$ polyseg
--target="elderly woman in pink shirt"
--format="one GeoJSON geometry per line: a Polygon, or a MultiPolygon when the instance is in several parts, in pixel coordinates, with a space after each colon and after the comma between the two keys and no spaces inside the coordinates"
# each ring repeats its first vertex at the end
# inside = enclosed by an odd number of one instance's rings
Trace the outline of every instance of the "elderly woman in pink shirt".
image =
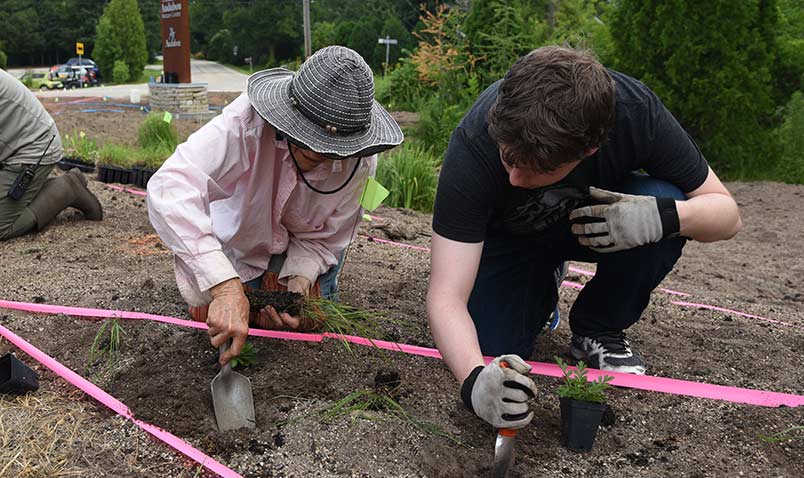
{"type": "MultiPolygon", "coordinates": [[[[321,296],[334,297],[337,291],[336,279],[339,260],[354,235],[360,212],[360,198],[368,177],[374,174],[378,153],[402,143],[403,133],[391,117],[373,98],[373,74],[359,54],[345,47],[335,46],[321,49],[304,62],[297,73],[278,67],[253,74],[248,81],[248,90],[178,148],[148,183],[148,208],[151,224],[173,252],[177,284],[195,319],[207,320],[212,346],[219,347],[232,338],[232,345],[221,357],[222,365],[240,353],[249,328],[249,304],[242,287],[281,286],[304,295],[320,291],[321,296]]],[[[268,328],[299,328],[299,319],[268,307],[259,314],[256,324],[268,328]]]]}

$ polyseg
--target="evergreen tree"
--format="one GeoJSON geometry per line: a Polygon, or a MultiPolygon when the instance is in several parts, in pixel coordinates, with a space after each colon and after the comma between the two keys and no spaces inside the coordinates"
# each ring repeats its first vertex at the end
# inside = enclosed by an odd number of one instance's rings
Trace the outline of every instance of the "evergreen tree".
{"type": "Polygon", "coordinates": [[[98,21],[96,29],[95,46],[91,53],[94,60],[99,66],[102,78],[112,79],[115,62],[122,58],[122,48],[113,27],[109,16],[103,15],[98,21]]]}
{"type": "Polygon", "coordinates": [[[465,24],[465,33],[469,42],[471,52],[475,57],[477,61],[475,65],[481,82],[481,87],[485,87],[504,76],[507,71],[519,57],[536,47],[540,43],[528,37],[525,19],[522,15],[522,9],[519,1],[512,2],[500,0],[474,0],[465,24]]]}
{"type": "Polygon", "coordinates": [[[111,0],[104,10],[103,16],[107,16],[111,24],[112,30],[118,41],[121,49],[121,60],[127,64],[130,78],[139,78],[148,59],[144,26],[136,0],[111,0]]]}
{"type": "Polygon", "coordinates": [[[769,140],[767,121],[772,111],[770,73],[774,59],[774,48],[771,41],[776,9],[775,0],[712,0],[705,2],[690,0],[621,0],[612,18],[612,34],[621,71],[640,79],[653,89],[681,123],[701,144],[709,161],[733,176],[745,175],[750,170],[768,166],[769,140]]]}

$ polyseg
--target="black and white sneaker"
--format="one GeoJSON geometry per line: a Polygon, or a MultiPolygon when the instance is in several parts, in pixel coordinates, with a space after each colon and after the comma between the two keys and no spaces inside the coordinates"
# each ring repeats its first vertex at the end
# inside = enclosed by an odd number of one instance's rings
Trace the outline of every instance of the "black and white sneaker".
{"type": "MultiPolygon", "coordinates": [[[[557,292],[559,290],[568,272],[568,262],[564,261],[555,269],[553,274],[557,292]]],[[[560,300],[556,302],[555,310],[551,314],[549,320],[549,328],[551,331],[556,329],[561,321],[560,308],[560,300]]]]}
{"type": "Polygon", "coordinates": [[[573,334],[570,350],[571,355],[577,360],[583,360],[590,367],[606,371],[644,375],[646,371],[646,364],[640,356],[632,351],[623,331],[617,334],[594,337],[586,337],[573,334]]]}

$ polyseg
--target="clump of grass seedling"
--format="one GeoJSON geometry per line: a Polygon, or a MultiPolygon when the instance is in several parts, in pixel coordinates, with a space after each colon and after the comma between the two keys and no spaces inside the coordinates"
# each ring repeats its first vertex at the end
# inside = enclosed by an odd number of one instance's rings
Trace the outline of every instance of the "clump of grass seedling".
{"type": "Polygon", "coordinates": [[[136,161],[137,149],[126,145],[114,144],[107,144],[99,151],[99,164],[114,166],[126,169],[132,167],[136,161]]]}
{"type": "MultiPolygon", "coordinates": [[[[313,320],[321,324],[321,329],[325,332],[347,336],[358,336],[368,338],[371,342],[372,338],[380,340],[384,338],[383,325],[394,325],[399,327],[408,328],[412,327],[409,322],[387,317],[376,311],[359,309],[345,304],[326,299],[309,297],[302,302],[301,316],[308,320],[313,320]]],[[[345,347],[351,352],[350,342],[344,341],[345,347]]]]}
{"type": "Polygon", "coordinates": [[[570,370],[567,363],[563,361],[560,357],[555,357],[556,362],[563,372],[565,384],[558,388],[557,392],[560,397],[586,402],[601,403],[605,403],[605,391],[609,386],[609,382],[614,378],[611,376],[602,376],[593,381],[588,380],[588,371],[584,362],[580,361],[577,366],[577,370],[570,370]]]}
{"type": "Polygon", "coordinates": [[[138,141],[140,146],[144,149],[148,149],[158,151],[173,151],[176,147],[178,143],[178,135],[175,127],[172,123],[164,121],[164,114],[155,112],[149,114],[138,128],[138,141]]]}
{"type": "Polygon", "coordinates": [[[231,364],[232,368],[246,368],[253,365],[257,363],[257,349],[253,345],[249,343],[245,343],[239,355],[235,357],[231,360],[231,364]]]}
{"type": "Polygon", "coordinates": [[[359,418],[370,420],[396,419],[408,424],[429,435],[445,438],[460,446],[467,446],[464,442],[454,435],[447,432],[436,424],[418,418],[410,413],[392,397],[386,394],[371,390],[358,390],[337,401],[332,405],[319,412],[319,414],[324,421],[330,421],[348,415],[352,417],[353,421],[359,418]]]}
{"type": "Polygon", "coordinates": [[[423,147],[405,143],[398,148],[385,154],[383,159],[378,163],[377,172],[377,180],[388,188],[390,192],[385,204],[394,207],[402,207],[423,212],[432,212],[438,178],[438,165],[435,157],[430,150],[423,147]]]}
{"type": "Polygon", "coordinates": [[[804,440],[804,425],[797,425],[772,435],[760,435],[760,439],[769,443],[777,443],[789,441],[804,440]]]}
{"type": "Polygon", "coordinates": [[[125,333],[118,318],[112,320],[103,322],[95,337],[91,347],[87,367],[88,369],[95,360],[106,357],[106,366],[110,369],[114,367],[119,360],[119,353],[123,334],[125,333]]]}

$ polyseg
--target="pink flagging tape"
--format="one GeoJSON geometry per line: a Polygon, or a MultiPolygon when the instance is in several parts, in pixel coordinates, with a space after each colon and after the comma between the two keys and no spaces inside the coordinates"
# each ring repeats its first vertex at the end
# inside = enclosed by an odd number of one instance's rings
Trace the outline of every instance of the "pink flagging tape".
{"type": "Polygon", "coordinates": [[[142,190],[127,188],[107,183],[105,187],[119,191],[125,192],[144,197],[147,196],[147,192],[142,190]]]}
{"type": "MultiPolygon", "coordinates": [[[[615,378],[609,383],[620,387],[667,393],[675,395],[712,399],[770,407],[788,406],[792,407],[804,405],[804,396],[759,390],[732,387],[645,375],[642,376],[589,369],[589,377],[593,380],[600,376],[610,375],[615,378]]],[[[436,358],[443,358],[437,349],[422,347],[337,334],[325,333],[324,337],[344,340],[356,344],[370,347],[375,346],[383,349],[436,358]]],[[[545,363],[528,361],[532,368],[532,374],[556,377],[562,377],[563,373],[558,365],[545,363]]],[[[493,357],[484,357],[486,363],[492,362],[493,357]]]]}
{"type": "MultiPolygon", "coordinates": [[[[772,407],[804,405],[804,396],[695,382],[651,376],[643,376],[606,372],[616,378],[611,384],[623,387],[681,395],[772,407]]],[[[343,340],[362,346],[374,347],[411,354],[436,358],[441,358],[439,351],[435,349],[353,336],[329,333],[319,334],[309,334],[251,329],[248,334],[272,338],[319,342],[324,338],[343,340]]],[[[97,317],[113,317],[154,320],[199,328],[206,328],[206,324],[169,317],[133,312],[112,311],[100,309],[80,309],[84,311],[98,311],[97,317]]],[[[64,307],[39,304],[31,304],[7,301],[0,301],[0,307],[37,312],[53,313],[54,308],[59,309],[78,310],[79,308],[64,307]]],[[[537,362],[529,362],[533,368],[532,373],[541,375],[561,377],[560,369],[555,365],[537,362]]],[[[590,377],[594,378],[602,373],[598,371],[590,370],[590,377]]],[[[68,314],[72,315],[89,315],[87,314],[68,314]]]]}
{"type": "Polygon", "coordinates": [[[0,324],[0,334],[17,347],[47,367],[55,373],[99,402],[124,417],[130,420],[142,429],[166,444],[212,472],[224,478],[243,478],[239,474],[193,447],[174,435],[155,426],[134,418],[127,406],[112,396],[12,332],[0,324]]]}
{"type": "MultiPolygon", "coordinates": [[[[0,308],[4,308],[39,313],[57,314],[101,318],[117,318],[137,320],[148,320],[201,329],[208,329],[206,323],[146,313],[64,306],[47,304],[38,304],[0,300],[0,308]]],[[[323,335],[258,329],[249,329],[249,335],[270,338],[301,341],[319,342],[323,341],[323,335]]]]}
{"type": "MultiPolygon", "coordinates": [[[[782,406],[795,407],[804,405],[804,396],[792,394],[718,385],[646,375],[637,375],[588,369],[588,375],[591,380],[608,375],[615,378],[609,383],[617,386],[692,397],[712,399],[769,407],[777,407],[782,406]]],[[[559,377],[563,376],[561,368],[554,364],[526,361],[532,368],[531,373],[546,376],[559,377]]],[[[492,362],[493,357],[483,357],[486,363],[492,362]]]]}
{"type": "Polygon", "coordinates": [[[380,340],[366,338],[362,337],[346,335],[330,333],[323,333],[324,337],[338,340],[342,340],[359,345],[370,347],[376,347],[382,349],[435,358],[442,359],[440,352],[436,349],[380,340]]]}
{"type": "Polygon", "coordinates": [[[756,319],[772,323],[793,327],[802,327],[801,325],[777,320],[763,317],[726,308],[704,304],[679,301],[671,301],[672,304],[678,305],[684,307],[689,307],[701,309],[705,309],[728,313],[734,314],[739,316],[756,319]]]}

